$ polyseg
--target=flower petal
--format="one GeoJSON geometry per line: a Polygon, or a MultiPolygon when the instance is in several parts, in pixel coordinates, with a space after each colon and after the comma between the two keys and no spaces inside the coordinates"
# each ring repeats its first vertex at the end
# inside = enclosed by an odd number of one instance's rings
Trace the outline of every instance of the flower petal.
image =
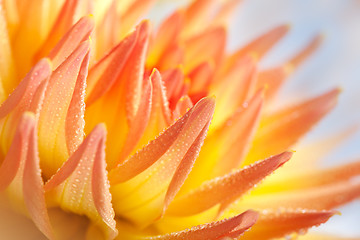
{"type": "Polygon", "coordinates": [[[236,238],[243,234],[249,228],[254,225],[259,215],[253,211],[249,210],[235,217],[194,227],[188,230],[186,230],[161,236],[149,238],[151,239],[168,240],[175,240],[179,239],[196,240],[206,239],[210,240],[221,239],[225,237],[229,237],[236,238]]]}
{"type": "MultiPolygon", "coordinates": [[[[191,81],[191,85],[189,90],[189,94],[194,94],[198,92],[207,91],[209,90],[209,86],[212,81],[212,80],[214,73],[214,64],[210,62],[204,62],[200,64],[189,73],[188,76],[189,77],[191,81]]],[[[196,102],[198,101],[193,101],[196,102]]]]}
{"type": "Polygon", "coordinates": [[[185,41],[185,57],[184,64],[185,72],[188,72],[201,63],[208,61],[213,61],[216,65],[220,62],[223,56],[225,48],[226,36],[226,31],[224,27],[215,27],[212,29],[210,29],[185,41]],[[209,44],[211,46],[209,49],[209,44]]]}
{"type": "MultiPolygon", "coordinates": [[[[163,81],[160,74],[157,69],[154,69],[150,77],[152,87],[152,91],[151,108],[149,119],[146,127],[142,134],[141,139],[138,145],[140,147],[145,146],[149,141],[153,139],[157,136],[166,128],[171,124],[172,120],[171,112],[169,108],[169,105],[163,81]]],[[[138,118],[139,121],[144,122],[144,112],[141,112],[141,117],[138,118]]]]}
{"type": "MultiPolygon", "coordinates": [[[[105,11],[104,15],[100,21],[98,20],[95,31],[95,60],[99,59],[106,53],[111,49],[118,43],[120,42],[121,38],[121,26],[120,19],[121,15],[119,11],[117,5],[120,3],[117,1],[111,1],[109,7],[105,11]]],[[[98,13],[98,9],[101,5],[102,7],[106,4],[99,4],[102,2],[98,2],[98,6],[95,6],[97,10],[97,14],[96,15],[98,19],[100,14],[98,13]]]]}
{"type": "Polygon", "coordinates": [[[141,138],[145,138],[148,143],[149,137],[143,137],[148,135],[145,132],[149,125],[149,120],[151,113],[153,104],[153,100],[154,96],[151,82],[150,78],[149,81],[144,81],[143,91],[142,89],[143,94],[137,115],[135,116],[131,126],[127,137],[125,141],[124,147],[118,160],[118,162],[122,162],[134,151],[139,148],[135,146],[142,146],[144,142],[141,142],[141,138]]]}
{"type": "Polygon", "coordinates": [[[16,89],[10,95],[6,100],[0,107],[0,123],[2,147],[2,152],[6,153],[9,148],[19,120],[22,115],[25,111],[30,111],[36,114],[36,117],[38,117],[44,95],[45,89],[47,85],[48,79],[51,73],[51,65],[50,61],[46,59],[42,59],[35,65],[20,83],[16,89]]]}
{"type": "Polygon", "coordinates": [[[224,75],[219,77],[218,79],[222,78],[220,82],[215,82],[212,87],[210,91],[211,95],[215,95],[217,99],[217,105],[212,126],[214,128],[218,127],[228,119],[231,115],[234,112],[247,100],[253,95],[255,90],[256,77],[256,63],[254,58],[246,56],[241,59],[224,75]]]}
{"type": "Polygon", "coordinates": [[[210,17],[212,8],[213,8],[216,3],[216,1],[212,0],[194,0],[187,6],[186,7],[184,12],[185,14],[185,24],[182,31],[181,37],[184,39],[188,38],[200,32],[204,29],[204,22],[208,22],[208,21],[210,17]]]}
{"type": "Polygon", "coordinates": [[[352,237],[336,236],[324,234],[320,234],[308,233],[308,234],[300,236],[299,237],[300,240],[324,240],[322,239],[331,240],[358,240],[358,238],[354,237],[354,238],[352,237]]]}
{"type": "Polygon", "coordinates": [[[325,209],[331,209],[352,201],[360,196],[360,183],[354,183],[346,181],[339,181],[332,184],[305,189],[268,194],[262,194],[250,196],[245,198],[235,206],[232,206],[240,211],[250,206],[255,209],[276,209],[280,206],[286,208],[290,208],[292,209],[301,208],[322,210],[325,209]]]}
{"type": "Polygon", "coordinates": [[[328,113],[335,106],[339,92],[339,89],[334,89],[322,95],[304,102],[298,105],[280,111],[263,118],[251,148],[246,160],[246,164],[273,154],[286,150],[294,144],[295,144],[300,137],[309,131],[309,129],[328,113]]]}
{"type": "Polygon", "coordinates": [[[146,12],[154,2],[154,0],[133,0],[131,4],[123,13],[120,20],[121,24],[121,28],[122,36],[125,36],[138,21],[141,16],[146,13],[146,12]]]}
{"type": "Polygon", "coordinates": [[[3,118],[9,114],[17,108],[18,108],[18,111],[23,112],[29,110],[32,101],[36,91],[40,87],[41,83],[47,80],[51,74],[51,62],[46,59],[42,59],[35,65],[20,83],[17,87],[0,107],[0,118],[3,118]]]}
{"type": "Polygon", "coordinates": [[[184,95],[186,91],[183,90],[187,87],[185,87],[184,78],[184,74],[181,68],[175,68],[174,69],[170,69],[163,72],[162,73],[162,79],[163,79],[166,90],[167,97],[169,101],[170,109],[174,109],[176,105],[180,98],[184,95]]]}
{"type": "Polygon", "coordinates": [[[54,29],[54,33],[50,33],[47,40],[37,54],[37,57],[48,56],[52,60],[53,64],[53,69],[55,69],[78,47],[81,42],[88,40],[93,29],[95,24],[93,18],[88,16],[89,17],[83,17],[71,27],[68,31],[61,35],[60,36],[64,36],[59,40],[59,36],[54,36],[54,34],[57,33],[54,29]]]}
{"type": "Polygon", "coordinates": [[[13,202],[20,204],[19,210],[24,203],[27,210],[26,211],[42,233],[50,239],[54,239],[52,227],[51,227],[45,201],[43,183],[39,161],[37,144],[36,123],[35,115],[26,111],[20,120],[13,142],[0,169],[0,191],[7,189],[8,194],[13,197],[13,202]]]}
{"type": "Polygon", "coordinates": [[[80,42],[87,40],[92,30],[94,23],[87,17],[80,19],[80,17],[90,14],[91,10],[90,1],[85,1],[65,0],[65,1],[55,22],[42,47],[38,52],[36,57],[42,57],[47,56],[52,48],[56,45],[55,49],[51,52],[49,56],[54,63],[54,70],[64,61],[66,57],[70,55],[80,42]]]}
{"type": "Polygon", "coordinates": [[[318,35],[301,51],[296,54],[292,59],[285,63],[281,66],[265,70],[260,73],[258,78],[257,87],[261,88],[265,86],[267,87],[266,92],[266,98],[271,100],[275,96],[279,89],[281,87],[285,80],[289,75],[291,73],[317,49],[321,43],[322,39],[322,36],[318,35]]]}
{"type": "Polygon", "coordinates": [[[258,60],[262,58],[279,40],[285,36],[285,35],[289,30],[290,29],[288,25],[280,25],[261,36],[252,41],[247,45],[240,49],[238,51],[231,55],[227,61],[227,64],[231,64],[235,62],[240,58],[246,55],[250,55],[254,56],[258,60]]]}
{"type": "Polygon", "coordinates": [[[46,183],[45,188],[47,192],[47,197],[66,210],[82,215],[83,214],[87,216],[96,223],[105,228],[108,239],[113,239],[117,234],[114,217],[115,217],[111,202],[111,195],[109,191],[109,184],[107,180],[107,175],[105,157],[105,143],[106,131],[103,125],[99,124],[94,129],[69,159],[50,180],[46,183]],[[101,218],[101,223],[98,222],[101,218]]]}
{"type": "Polygon", "coordinates": [[[135,31],[131,33],[115,47],[94,66],[89,71],[86,101],[87,105],[91,105],[96,100],[102,96],[114,85],[122,71],[136,43],[140,29],[142,29],[139,26],[135,31]]]}
{"type": "Polygon", "coordinates": [[[130,220],[140,226],[145,226],[161,216],[165,204],[169,203],[182,184],[196,158],[204,138],[213,113],[214,105],[213,99],[204,99],[199,102],[186,114],[162,134],[122,164],[110,172],[109,178],[112,184],[112,192],[114,200],[115,211],[120,215],[130,220]],[[153,188],[154,184],[157,186],[156,190],[153,188]]]}
{"type": "MultiPolygon", "coordinates": [[[[126,140],[129,136],[131,127],[140,127],[133,124],[140,121],[139,116],[143,122],[141,129],[144,130],[143,126],[147,125],[147,117],[143,118],[139,109],[141,103],[147,98],[145,90],[148,78],[144,77],[145,69],[145,59],[150,31],[150,26],[147,21],[143,21],[137,28],[134,38],[133,48],[120,71],[116,72],[117,76],[110,76],[110,79],[104,78],[100,79],[105,83],[105,87],[101,87],[101,83],[99,80],[100,88],[93,88],[102,91],[99,95],[97,92],[93,99],[90,95],[88,101],[92,101],[97,99],[97,101],[87,108],[86,118],[87,126],[87,131],[98,122],[105,122],[109,130],[107,154],[107,162],[110,169],[126,158],[129,150],[125,145],[126,140]],[[114,83],[110,86],[105,82],[109,80],[114,83]],[[107,114],[98,115],[99,110],[107,114]]],[[[114,74],[108,70],[104,76],[109,76],[106,74],[114,74]]],[[[109,62],[113,67],[118,68],[116,64],[109,62]]],[[[104,68],[96,73],[103,74],[104,68]]],[[[118,54],[119,60],[123,57],[118,54]]],[[[131,146],[131,150],[136,146],[131,146]]],[[[141,133],[137,136],[141,137],[141,133]]],[[[148,108],[150,106],[147,102],[148,108]]]]}
{"type": "Polygon", "coordinates": [[[217,129],[210,133],[204,142],[203,150],[201,151],[187,180],[181,190],[185,192],[201,185],[205,181],[220,176],[224,175],[230,172],[234,169],[238,169],[250,145],[249,145],[256,129],[260,115],[263,102],[263,94],[260,90],[250,101],[245,104],[224,123],[217,129]]]}
{"type": "Polygon", "coordinates": [[[33,0],[35,1],[26,2],[23,6],[19,13],[20,20],[20,24],[14,37],[12,46],[15,63],[17,67],[17,75],[21,78],[29,71],[34,62],[33,58],[35,54],[41,46],[46,37],[49,30],[49,24],[50,14],[53,14],[53,10],[48,8],[52,5],[46,0],[33,0]]]}
{"type": "Polygon", "coordinates": [[[158,64],[162,57],[168,53],[169,48],[180,41],[179,36],[180,38],[180,33],[182,28],[184,19],[184,15],[182,11],[176,11],[163,21],[159,27],[158,31],[150,46],[149,55],[147,59],[147,67],[151,69],[151,68],[160,66],[158,64]]]}
{"type": "Polygon", "coordinates": [[[189,96],[187,95],[183,96],[185,97],[180,98],[176,105],[176,106],[173,112],[173,119],[177,119],[184,115],[189,109],[193,107],[193,104],[189,96]]]}
{"type": "Polygon", "coordinates": [[[14,61],[12,56],[12,52],[7,25],[7,21],[5,19],[5,12],[3,8],[3,4],[0,4],[0,47],[1,50],[0,55],[0,103],[7,97],[7,94],[11,92],[15,85],[17,81],[15,74],[15,70],[14,61]]]}
{"type": "Polygon", "coordinates": [[[314,187],[322,186],[330,184],[334,184],[340,181],[350,180],[360,175],[360,161],[350,163],[330,168],[325,169],[317,170],[312,169],[305,172],[292,173],[288,175],[281,174],[281,179],[275,179],[272,181],[268,181],[261,185],[261,187],[255,191],[259,190],[262,194],[267,193],[272,193],[276,192],[296,190],[301,189],[308,189],[314,187]],[[283,183],[286,182],[286,184],[283,183]]]}
{"type": "Polygon", "coordinates": [[[72,133],[77,130],[81,132],[74,137],[83,137],[82,129],[83,123],[81,119],[81,112],[77,112],[80,116],[76,117],[75,109],[82,110],[81,106],[77,107],[73,105],[80,103],[76,99],[78,93],[80,98],[83,87],[86,72],[89,56],[89,42],[83,42],[52,74],[47,88],[45,94],[44,102],[40,113],[39,122],[39,149],[42,167],[44,171],[44,175],[48,178],[57,171],[57,170],[68,157],[69,153],[68,147],[71,150],[76,148],[76,146],[67,146],[67,143],[75,144],[81,142],[78,140],[68,140],[71,136],[66,134],[66,128],[68,128],[68,134],[72,133]],[[76,126],[70,126],[68,122],[80,124],[76,126]],[[71,102],[74,96],[74,102],[71,102]]]}
{"type": "Polygon", "coordinates": [[[261,212],[258,220],[255,225],[251,229],[251,231],[246,232],[242,238],[243,239],[271,239],[284,237],[293,233],[301,233],[306,232],[308,228],[319,225],[325,222],[337,212],[333,211],[324,211],[302,210],[299,211],[287,210],[276,212],[261,212]]]}
{"type": "Polygon", "coordinates": [[[186,194],[180,196],[175,199],[169,207],[167,214],[181,216],[193,215],[206,210],[218,204],[221,204],[222,209],[248,191],[268,175],[281,166],[290,159],[292,153],[286,152],[256,163],[248,167],[218,178],[213,179],[204,183],[198,188],[186,194]]]}

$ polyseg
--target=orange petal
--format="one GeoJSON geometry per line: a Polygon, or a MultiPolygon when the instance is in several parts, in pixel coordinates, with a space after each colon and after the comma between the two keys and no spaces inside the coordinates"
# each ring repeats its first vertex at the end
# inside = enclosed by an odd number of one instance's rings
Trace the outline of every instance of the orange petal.
{"type": "Polygon", "coordinates": [[[185,72],[189,72],[191,70],[199,64],[203,62],[212,61],[217,64],[221,61],[225,49],[226,35],[226,31],[224,27],[215,27],[212,29],[210,29],[185,41],[185,61],[184,59],[185,67],[185,72]]]}
{"type": "Polygon", "coordinates": [[[266,93],[266,98],[269,99],[273,98],[288,76],[292,72],[318,48],[322,41],[322,36],[318,35],[301,51],[298,53],[291,59],[286,63],[281,66],[266,70],[260,73],[258,78],[258,82],[257,84],[258,88],[262,87],[267,86],[266,93]]]}
{"type": "Polygon", "coordinates": [[[173,68],[175,69],[170,69],[166,71],[162,72],[162,79],[163,79],[166,90],[167,97],[169,100],[170,108],[173,110],[179,100],[183,95],[184,93],[183,88],[184,90],[184,75],[183,71],[179,68],[173,68]]]}
{"type": "Polygon", "coordinates": [[[14,37],[13,44],[13,54],[17,70],[18,75],[21,79],[30,69],[34,62],[33,59],[34,55],[38,50],[41,46],[47,35],[49,30],[49,23],[48,19],[52,17],[49,15],[54,13],[49,7],[50,7],[49,1],[45,0],[32,0],[34,1],[27,2],[22,10],[19,15],[20,17],[20,23],[16,33],[14,37]]]}
{"type": "Polygon", "coordinates": [[[289,63],[290,64],[292,68],[296,68],[314,52],[318,49],[321,44],[323,40],[323,36],[321,35],[317,35],[309,42],[307,46],[290,60],[289,63]]]}
{"type": "Polygon", "coordinates": [[[349,237],[339,236],[335,236],[324,234],[318,234],[310,233],[303,236],[299,236],[299,239],[302,240],[325,240],[323,239],[330,240],[359,240],[359,238],[353,237],[355,238],[349,237]]]}
{"type": "Polygon", "coordinates": [[[115,211],[122,216],[141,226],[145,226],[161,216],[165,204],[169,203],[178,190],[189,172],[196,158],[207,130],[214,108],[214,103],[213,99],[204,99],[199,102],[186,114],[156,139],[152,141],[145,147],[115,169],[110,172],[109,177],[112,184],[112,192],[114,200],[115,211]],[[158,186],[155,191],[154,184],[158,186]]]}
{"type": "MultiPolygon", "coordinates": [[[[111,62],[111,58],[104,61],[108,62],[94,70],[96,75],[92,75],[92,70],[89,74],[89,81],[93,76],[95,81],[89,82],[93,86],[90,90],[90,96],[87,102],[92,105],[88,105],[86,115],[86,126],[87,132],[99,122],[104,122],[109,129],[107,155],[107,161],[109,168],[113,168],[121,159],[124,150],[124,146],[129,133],[137,117],[141,117],[141,113],[139,112],[139,108],[145,93],[143,90],[144,86],[145,59],[147,50],[147,44],[150,32],[149,22],[144,21],[138,25],[134,38],[133,48],[125,62],[122,62],[122,56],[121,51],[117,57],[119,62],[125,65],[114,73],[108,70],[120,67],[115,62],[111,62]],[[99,111],[106,113],[99,115],[99,111]],[[110,69],[107,68],[110,63],[110,69]],[[95,90],[91,93],[91,89],[95,90]],[[108,83],[110,80],[110,86],[108,83]]],[[[148,123],[144,122],[144,126],[148,123]]],[[[125,43],[128,41],[125,39],[125,43]]]]}
{"type": "Polygon", "coordinates": [[[293,173],[287,177],[282,175],[281,180],[279,179],[273,180],[275,181],[266,182],[260,187],[262,193],[266,192],[266,193],[282,191],[288,191],[300,189],[306,189],[319,186],[323,186],[329,184],[333,184],[342,181],[349,180],[355,177],[360,175],[360,161],[350,163],[330,168],[318,170],[309,170],[305,172],[293,173]],[[282,183],[286,182],[286,184],[282,183]]]}
{"type": "Polygon", "coordinates": [[[156,68],[157,68],[161,71],[174,68],[182,64],[184,64],[185,52],[185,48],[184,46],[180,44],[175,43],[170,47],[169,47],[165,54],[160,58],[156,66],[156,68]]]}
{"type": "Polygon", "coordinates": [[[74,50],[78,47],[81,42],[88,40],[92,31],[94,27],[94,21],[92,17],[83,17],[75,24],[65,33],[60,36],[64,36],[59,40],[58,37],[54,36],[50,33],[48,39],[37,54],[37,57],[40,57],[48,55],[51,60],[52,60],[53,64],[53,69],[56,69],[74,50]]]}
{"type": "Polygon", "coordinates": [[[242,0],[227,0],[229,1],[224,1],[220,7],[211,23],[216,26],[217,25],[219,25],[228,26],[229,24],[230,17],[235,13],[238,8],[237,7],[242,0]]]}
{"type": "Polygon", "coordinates": [[[77,46],[81,41],[87,40],[92,30],[94,23],[88,17],[80,19],[80,17],[87,15],[91,13],[91,6],[90,1],[65,0],[61,10],[48,36],[36,57],[43,57],[47,55],[50,51],[59,41],[61,39],[60,43],[57,45],[49,57],[54,61],[54,69],[56,69],[61,63],[77,46]],[[55,58],[56,54],[61,55],[55,58]],[[71,38],[72,43],[69,42],[70,38],[71,38]],[[74,22],[76,24],[73,26],[74,22]],[[74,39],[70,37],[75,37],[74,39]],[[63,46],[66,44],[68,46],[63,46]]]}
{"type": "Polygon", "coordinates": [[[20,83],[17,87],[0,107],[0,118],[4,118],[5,116],[9,114],[17,108],[18,108],[18,111],[23,112],[29,110],[33,97],[36,91],[42,82],[46,81],[49,77],[51,73],[51,62],[46,59],[42,59],[35,65],[20,83]]]}
{"type": "MultiPolygon", "coordinates": [[[[149,125],[149,121],[151,110],[152,110],[153,102],[152,98],[154,98],[153,89],[149,78],[149,81],[144,81],[144,86],[142,91],[143,95],[139,109],[133,121],[131,126],[130,126],[128,135],[125,141],[124,147],[119,158],[118,162],[122,162],[129,156],[131,152],[137,150],[136,146],[142,146],[143,143],[139,140],[147,133],[144,133],[149,125]]],[[[150,140],[147,138],[147,142],[150,140]]]]}
{"type": "Polygon", "coordinates": [[[95,43],[96,45],[96,49],[95,54],[96,52],[95,60],[100,58],[117,44],[121,40],[120,37],[121,25],[120,18],[120,14],[118,10],[117,12],[117,7],[118,1],[111,1],[110,5],[106,11],[101,22],[97,22],[95,33],[96,33],[95,43]]]}
{"type": "Polygon", "coordinates": [[[209,89],[209,85],[211,84],[214,73],[214,65],[209,62],[203,62],[191,71],[188,75],[191,81],[191,85],[189,91],[190,94],[194,94],[194,93],[203,91],[209,89]]]}
{"type": "Polygon", "coordinates": [[[158,31],[155,37],[152,42],[147,60],[147,67],[151,69],[152,68],[157,66],[163,55],[167,55],[170,47],[174,45],[174,43],[179,43],[180,32],[182,28],[184,19],[184,15],[182,11],[176,11],[166,19],[163,22],[160,26],[158,31]]]}
{"type": "Polygon", "coordinates": [[[236,52],[227,60],[227,64],[231,64],[232,63],[243,56],[247,55],[251,55],[258,59],[258,60],[262,58],[279,40],[285,36],[285,35],[289,30],[289,26],[287,25],[280,25],[254,40],[236,52]]]}
{"type": "Polygon", "coordinates": [[[257,126],[263,102],[262,91],[259,91],[254,97],[236,112],[224,123],[220,127],[209,134],[204,143],[203,149],[200,154],[189,176],[182,189],[184,191],[200,186],[204,181],[227,174],[232,170],[240,167],[240,164],[248,150],[250,141],[253,136],[257,126]]]}
{"type": "Polygon", "coordinates": [[[96,126],[70,158],[65,163],[53,177],[46,183],[45,188],[47,192],[47,197],[66,210],[82,215],[83,214],[87,216],[96,223],[101,219],[101,226],[106,228],[106,233],[111,240],[117,235],[116,224],[114,219],[115,215],[111,203],[111,195],[109,191],[110,186],[107,179],[107,175],[105,157],[105,145],[106,131],[104,126],[100,124],[96,126]]]}
{"type": "Polygon", "coordinates": [[[51,63],[47,59],[43,59],[38,62],[30,71],[13,92],[7,99],[0,107],[0,126],[1,132],[2,152],[6,153],[11,143],[12,138],[19,120],[22,114],[26,111],[31,111],[36,114],[37,118],[40,110],[46,86],[47,86],[48,79],[51,73],[51,63]]]}
{"type": "Polygon", "coordinates": [[[335,106],[339,92],[339,89],[334,89],[322,95],[304,102],[300,104],[278,112],[264,118],[260,124],[260,126],[256,135],[247,159],[247,164],[254,161],[279,152],[284,151],[296,143],[299,138],[310,130],[310,128],[314,125],[321,119],[335,106]]]}
{"type": "Polygon", "coordinates": [[[84,129],[85,123],[84,119],[85,105],[84,98],[85,100],[85,95],[86,79],[88,72],[88,68],[90,55],[88,53],[83,60],[81,64],[73,93],[68,109],[65,122],[65,129],[66,143],[69,153],[72,154],[82,142],[84,137],[84,129]]]}
{"type": "Polygon", "coordinates": [[[151,6],[153,4],[154,0],[133,0],[131,4],[123,13],[120,20],[122,36],[125,36],[131,29],[147,11],[151,6]]]}
{"type": "Polygon", "coordinates": [[[331,211],[324,211],[302,210],[297,211],[289,210],[283,210],[285,211],[273,212],[268,212],[264,211],[260,213],[260,217],[256,223],[251,229],[251,231],[246,232],[242,238],[243,239],[269,239],[280,238],[285,237],[293,233],[304,234],[310,227],[317,226],[325,222],[337,212],[331,211]]]}
{"type": "MultiPolygon", "coordinates": [[[[74,106],[74,104],[79,104],[78,100],[81,100],[81,93],[77,91],[82,91],[86,72],[87,72],[87,63],[89,59],[89,42],[84,42],[54,71],[49,81],[39,119],[39,143],[42,168],[46,177],[49,177],[57,171],[57,170],[68,157],[69,153],[68,149],[75,149],[77,146],[67,146],[67,143],[75,144],[81,142],[78,140],[70,140],[71,136],[66,134],[66,127],[69,134],[73,134],[77,127],[80,132],[83,125],[82,118],[82,112],[78,112],[79,116],[76,116],[75,110],[84,110],[81,106],[74,106]],[[72,123],[76,123],[78,126],[68,126],[72,123]]],[[[81,131],[76,137],[82,136],[81,131]]]]}
{"type": "Polygon", "coordinates": [[[287,64],[283,66],[277,67],[265,70],[259,73],[257,83],[257,88],[261,88],[265,87],[266,91],[265,92],[265,96],[267,100],[272,100],[288,76],[290,72],[290,71],[287,64]]]}
{"type": "Polygon", "coordinates": [[[247,56],[238,61],[226,74],[218,77],[219,80],[222,76],[221,82],[216,82],[212,87],[210,94],[216,95],[217,101],[217,106],[212,126],[215,128],[222,124],[225,120],[229,118],[233,112],[234,112],[247,100],[254,94],[255,89],[256,77],[256,63],[254,58],[247,56]]]}
{"type": "MultiPolygon", "coordinates": [[[[169,105],[164,86],[160,73],[155,69],[154,69],[150,77],[151,82],[152,86],[152,93],[151,108],[150,117],[147,125],[142,135],[140,140],[139,147],[142,147],[157,136],[166,128],[171,124],[172,117],[170,112],[169,105]]],[[[141,112],[141,117],[137,118],[143,122],[144,116],[144,112],[141,112]]]]}
{"type": "Polygon", "coordinates": [[[204,22],[208,22],[211,12],[212,9],[216,3],[216,1],[212,0],[194,0],[186,7],[185,12],[185,25],[181,37],[184,39],[190,37],[194,34],[196,34],[200,32],[204,29],[204,22]]]}
{"type": "Polygon", "coordinates": [[[8,31],[7,22],[5,16],[6,13],[3,8],[3,4],[1,2],[0,7],[0,50],[1,48],[0,57],[0,82],[1,80],[0,89],[0,102],[2,102],[12,90],[17,82],[17,79],[15,75],[15,70],[14,61],[12,55],[12,51],[8,31]]]}
{"type": "Polygon", "coordinates": [[[290,208],[294,209],[298,208],[315,209],[321,210],[326,209],[331,209],[352,201],[360,196],[360,183],[354,183],[347,181],[338,181],[337,183],[315,187],[308,189],[289,191],[282,192],[271,194],[252,195],[242,200],[239,206],[239,211],[249,206],[253,207],[255,209],[276,209],[280,206],[286,208],[290,208]]]}
{"type": "Polygon", "coordinates": [[[54,239],[54,238],[47,211],[44,194],[43,183],[39,161],[37,144],[36,123],[34,114],[27,112],[21,118],[11,146],[0,169],[0,191],[7,189],[8,194],[12,196],[13,202],[22,205],[22,201],[25,205],[28,213],[35,224],[39,228],[42,233],[50,239],[54,239]]]}
{"type": "Polygon", "coordinates": [[[227,219],[202,225],[196,226],[190,229],[164,235],[149,238],[149,239],[168,240],[179,240],[177,239],[198,240],[206,239],[210,240],[221,239],[228,237],[237,238],[241,235],[248,229],[254,225],[258,217],[257,213],[251,210],[247,211],[234,217],[227,219]]]}
{"type": "Polygon", "coordinates": [[[186,95],[180,99],[177,103],[175,108],[173,112],[173,119],[177,119],[185,114],[189,109],[193,107],[193,103],[189,96],[186,95]]]}
{"type": "Polygon", "coordinates": [[[284,164],[287,161],[291,158],[292,153],[286,152],[256,163],[245,168],[215,179],[206,182],[194,190],[175,199],[169,207],[167,213],[171,215],[182,216],[193,215],[206,210],[218,204],[221,204],[223,209],[229,204],[251,189],[268,175],[284,164]]]}
{"type": "Polygon", "coordinates": [[[110,171],[109,178],[112,184],[116,184],[127,181],[139,174],[148,168],[153,164],[167,152],[169,148],[171,148],[174,143],[180,135],[183,130],[185,125],[189,123],[189,117],[195,114],[194,112],[204,111],[210,114],[214,103],[211,99],[204,99],[202,105],[200,102],[192,108],[183,116],[173,124],[155,139],[153,140],[146,146],[134,155],[132,156],[123,163],[119,165],[114,169],[110,171]]]}
{"type": "Polygon", "coordinates": [[[139,33],[137,41],[129,60],[124,68],[123,75],[124,78],[128,79],[127,83],[125,87],[126,95],[126,111],[129,123],[130,123],[138,110],[139,104],[141,97],[141,92],[142,82],[144,74],[146,54],[147,54],[150,31],[150,25],[148,21],[143,21],[139,26],[139,33]]]}
{"type": "Polygon", "coordinates": [[[123,69],[125,64],[128,60],[137,40],[138,34],[140,28],[138,27],[134,32],[130,34],[122,41],[115,47],[94,66],[89,71],[86,101],[87,105],[90,105],[96,100],[106,93],[115,83],[119,75],[123,69]]]}

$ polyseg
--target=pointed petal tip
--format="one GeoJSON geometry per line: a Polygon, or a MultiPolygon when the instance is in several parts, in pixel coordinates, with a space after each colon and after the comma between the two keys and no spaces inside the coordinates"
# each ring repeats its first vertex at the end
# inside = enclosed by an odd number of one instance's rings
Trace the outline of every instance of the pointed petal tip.
{"type": "Polygon", "coordinates": [[[150,32],[151,27],[151,23],[150,20],[146,19],[144,20],[142,20],[139,24],[138,26],[139,30],[143,32],[144,33],[149,34],[150,32]]]}
{"type": "Polygon", "coordinates": [[[97,124],[94,128],[94,131],[102,133],[104,135],[106,135],[107,131],[107,128],[105,123],[101,123],[97,124]]]}
{"type": "Polygon", "coordinates": [[[340,215],[340,212],[335,210],[323,210],[325,211],[321,211],[317,213],[315,213],[318,217],[318,219],[324,223],[329,220],[329,219],[335,215],[340,215]]]}
{"type": "Polygon", "coordinates": [[[289,160],[290,160],[291,156],[292,158],[293,152],[291,151],[287,151],[282,153],[279,155],[279,164],[277,165],[281,166],[282,165],[289,160]]]}
{"type": "Polygon", "coordinates": [[[259,213],[257,211],[250,209],[244,212],[244,214],[246,214],[248,218],[246,218],[249,228],[250,227],[255,224],[259,217],[259,213]]]}
{"type": "Polygon", "coordinates": [[[25,112],[24,112],[22,117],[24,120],[22,121],[35,121],[35,114],[32,112],[27,112],[29,111],[25,112]]]}

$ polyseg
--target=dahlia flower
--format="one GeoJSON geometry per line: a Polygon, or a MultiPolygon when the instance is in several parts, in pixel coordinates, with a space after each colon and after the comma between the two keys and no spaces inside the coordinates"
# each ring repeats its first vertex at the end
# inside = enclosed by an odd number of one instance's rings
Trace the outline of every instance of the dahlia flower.
{"type": "MultiPolygon", "coordinates": [[[[85,0],[81,1],[71,0],[54,1],[40,0],[1,0],[0,5],[0,80],[0,112],[1,140],[0,177],[1,207],[10,220],[15,215],[20,221],[13,227],[25,234],[23,239],[130,239],[270,239],[306,233],[307,229],[324,223],[337,212],[333,209],[360,197],[360,183],[351,180],[360,174],[360,161],[323,170],[306,161],[301,162],[304,166],[299,170],[299,161],[292,162],[292,146],[335,106],[339,90],[333,89],[294,105],[275,110],[270,107],[273,98],[286,79],[321,44],[321,37],[317,36],[288,61],[274,68],[263,70],[258,68],[259,61],[288,30],[288,25],[278,26],[229,55],[225,50],[227,21],[239,0],[216,1],[196,0],[176,10],[156,28],[147,20],[140,20],[154,0],[107,1],[85,0]],[[29,222],[19,216],[26,216],[38,230],[27,233],[29,222]]],[[[308,236],[312,239],[324,239],[324,236],[308,236]]]]}

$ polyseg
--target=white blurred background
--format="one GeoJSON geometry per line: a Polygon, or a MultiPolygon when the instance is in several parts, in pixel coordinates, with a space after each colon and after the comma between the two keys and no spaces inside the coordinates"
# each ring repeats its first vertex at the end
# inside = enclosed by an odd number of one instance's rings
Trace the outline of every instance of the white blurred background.
{"type": "MultiPolygon", "coordinates": [[[[282,105],[298,101],[304,98],[317,95],[336,86],[340,86],[343,90],[340,96],[338,105],[334,111],[330,114],[309,134],[302,141],[306,143],[326,136],[333,132],[338,132],[351,126],[360,126],[360,0],[273,0],[269,1],[259,0],[244,0],[237,10],[229,30],[229,51],[244,45],[256,37],[281,24],[290,24],[291,30],[265,58],[261,65],[265,68],[277,65],[289,58],[311,40],[318,32],[325,36],[322,46],[294,73],[282,89],[277,104],[282,105]]],[[[341,216],[335,216],[326,224],[319,227],[314,231],[326,232],[348,237],[360,237],[360,201],[358,200],[344,207],[340,208],[341,216]]],[[[335,165],[341,162],[360,160],[360,131],[358,130],[345,142],[338,149],[329,149],[329,153],[322,161],[324,165],[335,165]]],[[[174,7],[183,4],[187,1],[163,1],[148,15],[151,19],[157,22],[169,13],[174,7]]]]}

